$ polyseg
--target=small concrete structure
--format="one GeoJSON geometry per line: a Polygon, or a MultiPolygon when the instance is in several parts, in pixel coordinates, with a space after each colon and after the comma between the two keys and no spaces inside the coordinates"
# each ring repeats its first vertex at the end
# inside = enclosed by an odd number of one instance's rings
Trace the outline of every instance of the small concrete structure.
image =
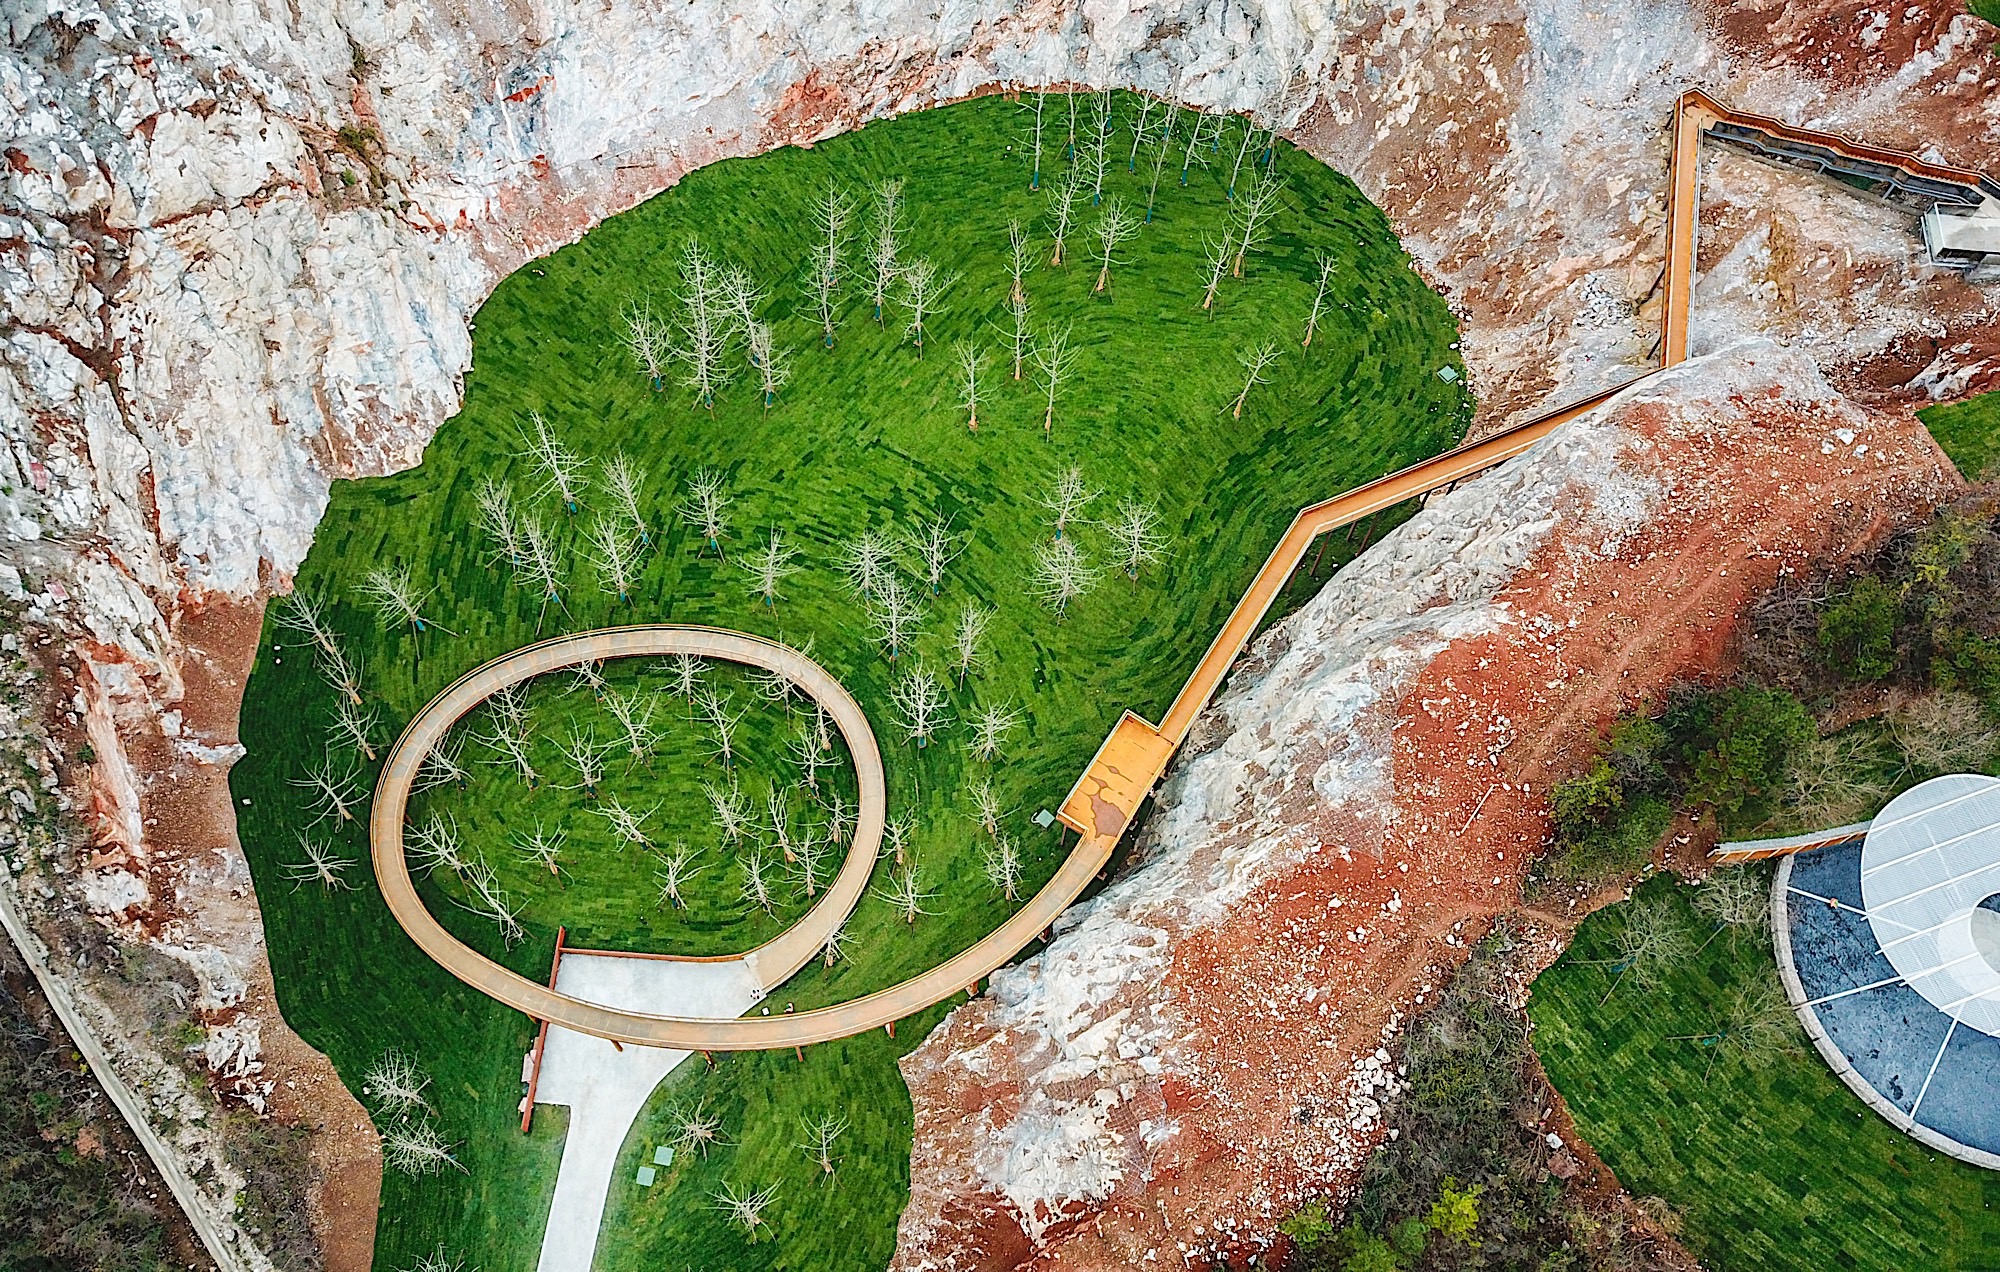
{"type": "MultiPolygon", "coordinates": [[[[634,1120],[662,1079],[693,1053],[625,1043],[621,1049],[608,1040],[551,1025],[546,1039],[535,1102],[570,1107],[570,1121],[539,1261],[538,1272],[589,1272],[618,1154],[634,1120]]],[[[555,976],[557,991],[582,1000],[637,1012],[726,1019],[741,1015],[765,996],[760,980],[744,960],[692,961],[564,950],[555,976]]],[[[651,1187],[650,1175],[672,1162],[672,1150],[656,1151],[636,1182],[651,1187]]]]}
{"type": "Polygon", "coordinates": [[[1989,197],[1978,209],[1968,214],[1958,214],[1942,209],[1930,211],[1922,217],[1921,232],[1930,261],[1942,267],[1966,271],[1969,281],[1976,283],[2000,282],[2000,201],[1989,197]]]}

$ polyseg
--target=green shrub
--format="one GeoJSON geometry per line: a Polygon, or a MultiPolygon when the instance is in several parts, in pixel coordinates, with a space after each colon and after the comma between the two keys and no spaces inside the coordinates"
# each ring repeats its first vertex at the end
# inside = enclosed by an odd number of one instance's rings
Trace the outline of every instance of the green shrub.
{"type": "Polygon", "coordinates": [[[1279,1231],[1290,1239],[1300,1250],[1310,1250],[1320,1247],[1332,1237],[1335,1232],[1325,1202],[1315,1201],[1303,1207],[1278,1225],[1279,1231]]]}
{"type": "Polygon", "coordinates": [[[1479,1198],[1485,1189],[1478,1185],[1461,1188],[1456,1178],[1447,1178],[1438,1201],[1432,1205],[1424,1220],[1425,1226],[1460,1244],[1472,1244],[1472,1234],[1479,1221],[1479,1198]]]}
{"type": "Polygon", "coordinates": [[[1599,756],[1584,773],[1556,784],[1551,788],[1549,801],[1552,819],[1558,840],[1567,845],[1580,844],[1601,833],[1624,805],[1623,789],[1619,778],[1606,757],[1599,756]]]}
{"type": "Polygon", "coordinates": [[[1837,672],[1851,678],[1870,681],[1883,679],[1896,669],[1895,638],[1899,614],[1897,591],[1874,575],[1862,575],[1829,601],[1821,613],[1818,628],[1818,643],[1837,672]]]}
{"type": "Polygon", "coordinates": [[[1620,718],[1611,729],[1606,755],[1626,790],[1657,789],[1665,782],[1664,762],[1669,743],[1668,735],[1658,720],[1642,713],[1620,718]]]}
{"type": "Polygon", "coordinates": [[[1793,751],[1815,737],[1814,726],[1802,703],[1784,690],[1752,686],[1733,687],[1685,695],[1671,707],[1662,723],[1675,743],[1676,757],[1686,770],[1685,797],[1690,804],[1711,806],[1726,824],[1749,824],[1762,820],[1793,751]]]}
{"type": "Polygon", "coordinates": [[[1977,695],[1990,711],[2000,714],[2000,641],[1965,632],[1953,631],[1945,634],[1938,644],[1932,664],[1932,682],[1941,690],[1956,690],[1977,695]]]}

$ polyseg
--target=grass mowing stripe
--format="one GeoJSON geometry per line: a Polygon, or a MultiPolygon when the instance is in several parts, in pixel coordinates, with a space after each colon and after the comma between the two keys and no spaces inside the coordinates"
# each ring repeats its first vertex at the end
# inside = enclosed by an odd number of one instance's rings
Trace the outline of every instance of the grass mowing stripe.
{"type": "MultiPolygon", "coordinates": [[[[390,732],[461,671],[543,634],[630,621],[698,621],[802,643],[863,703],[884,746],[893,809],[916,817],[915,857],[939,896],[913,926],[872,895],[855,912],[852,958],[804,971],[773,1000],[814,1007],[894,983],[969,945],[1011,910],[983,877],[969,785],[990,778],[1026,859],[1025,890],[1039,886],[1061,859],[1057,836],[1027,819],[1060,799],[1122,709],[1160,713],[1298,508],[1451,446],[1470,420],[1470,397],[1433,373],[1459,363],[1451,314],[1411,268],[1384,219],[1346,179],[1283,144],[1274,161],[1287,186],[1268,237],[1204,313],[1199,239],[1226,223],[1225,169],[1163,184],[1155,220],[1123,249],[1107,296],[1080,250],[1097,211],[1083,207],[1070,266],[1037,265],[1025,282],[1037,326],[1070,325],[1078,358],[1047,437],[1038,385],[1012,381],[1004,350],[1006,224],[1020,218],[1047,252],[1042,193],[1028,192],[1014,105],[983,99],[871,126],[812,147],[713,165],[502,283],[480,311],[464,404],[412,471],[337,485],[298,583],[328,598],[390,732]],[[592,462],[622,451],[647,465],[654,539],[630,603],[600,593],[574,564],[562,607],[548,610],[496,566],[472,525],[479,480],[507,481],[574,556],[596,512],[538,499],[519,435],[531,411],[592,462]],[[795,371],[768,413],[750,382],[726,388],[709,414],[677,386],[655,393],[621,347],[620,312],[636,300],[671,309],[677,253],[691,233],[770,291],[766,314],[795,371]],[[849,288],[834,350],[823,349],[801,283],[808,210],[830,180],[853,193],[906,178],[907,259],[925,255],[959,275],[920,357],[849,288]],[[1156,502],[1169,555],[1135,582],[1112,570],[1059,621],[1029,595],[1032,556],[1049,532],[1035,494],[1068,463],[1102,493],[1085,516],[1106,518],[1122,496],[1156,502]],[[935,512],[971,535],[913,647],[892,665],[875,646],[834,565],[841,542],[867,527],[908,530],[935,512]],[[952,612],[968,598],[994,607],[990,664],[948,693],[955,718],[1002,700],[1024,712],[1001,763],[977,762],[957,732],[920,751],[897,734],[887,690],[911,663],[942,665],[952,612]],[[355,592],[369,569],[403,565],[430,587],[433,616],[457,635],[382,628],[355,592]],[[723,473],[733,498],[730,561],[715,561],[670,511],[697,468],[723,473]],[[733,561],[776,526],[801,549],[804,570],[766,607],[733,561]],[[953,342],[987,346],[989,398],[971,435],[956,405],[953,342]],[[1268,339],[1284,354],[1235,420],[1243,351],[1268,339]],[[1339,262],[1313,347],[1298,348],[1322,250],[1339,262]]],[[[295,780],[322,752],[333,701],[302,647],[270,628],[245,696],[244,758],[232,775],[285,1015],[358,1088],[365,1068],[391,1045],[414,1054],[434,1077],[439,1120],[467,1173],[386,1182],[377,1264],[398,1269],[440,1244],[487,1272],[533,1268],[547,1188],[559,1143],[514,1129],[527,1022],[450,981],[400,933],[359,864],[352,893],[290,888],[281,874],[311,813],[295,780]]],[[[897,1031],[814,1048],[802,1069],[788,1054],[736,1056],[670,1080],[731,1101],[730,1143],[636,1198],[622,1164],[600,1267],[873,1268],[886,1263],[906,1186],[909,1107],[893,1062],[944,1010],[936,1008],[897,1031]],[[706,1196],[722,1180],[780,1187],[779,1222],[765,1241],[725,1240],[706,1196]],[[855,1125],[838,1181],[825,1187],[793,1143],[803,1116],[842,1111],[855,1125]]],[[[615,764],[598,797],[651,808],[658,836],[687,839],[703,863],[686,911],[660,907],[644,851],[618,848],[584,794],[546,780],[532,792],[495,767],[425,796],[416,816],[450,812],[523,906],[527,940],[508,951],[449,879],[424,883],[426,903],[462,939],[535,980],[546,976],[556,923],[600,944],[703,954],[748,948],[803,904],[793,896],[772,917],[742,902],[743,854],[714,841],[698,784],[722,774],[678,720],[644,764],[615,764]],[[506,839],[537,820],[569,831],[565,879],[514,860],[506,839]]],[[[757,793],[786,778],[784,710],[760,705],[744,721],[741,782],[757,793]]],[[[549,686],[533,693],[538,767],[561,773],[547,740],[571,725],[609,728],[602,703],[549,686]]],[[[317,829],[358,860],[367,853],[359,823],[317,829]]],[[[1113,165],[1106,189],[1143,203],[1145,178],[1113,165]]],[[[1100,567],[1112,545],[1099,524],[1071,530],[1100,567]]],[[[664,1093],[635,1130],[628,1159],[659,1119],[664,1093]]],[[[632,667],[617,678],[657,684],[656,672],[632,667]]],[[[749,684],[718,672],[747,706],[749,684]]]]}

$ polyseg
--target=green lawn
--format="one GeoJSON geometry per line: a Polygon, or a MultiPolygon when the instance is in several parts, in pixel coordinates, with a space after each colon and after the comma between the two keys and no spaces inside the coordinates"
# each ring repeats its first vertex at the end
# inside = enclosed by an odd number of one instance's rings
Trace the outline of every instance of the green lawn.
{"type": "MultiPolygon", "coordinates": [[[[1535,980],[1530,1007],[1538,1052],[1585,1138],[1635,1194],[1661,1196],[1686,1213],[1686,1242],[1707,1267],[1718,1269],[1988,1269],[2000,1266],[2000,1176],[1937,1155],[1889,1126],[1842,1085],[1794,1027],[1800,1053],[1757,1066],[1726,1056],[1712,1059],[1710,1047],[1675,1036],[1708,1034],[1739,985],[1777,975],[1767,940],[1717,937],[1655,991],[1627,983],[1603,999],[1615,973],[1616,941],[1630,903],[1602,910],[1584,923],[1566,957],[1535,980]]],[[[1640,889],[1639,899],[1667,902],[1697,946],[1714,930],[1688,904],[1694,890],[1659,876],[1640,889]]]]}
{"type": "MultiPolygon", "coordinates": [[[[1967,479],[1977,481],[1989,474],[2000,455],[2000,393],[1988,393],[1958,403],[1930,407],[1919,411],[1918,416],[1967,479]]],[[[2000,2],[1996,2],[1995,16],[2000,16],[2000,2]]]]}
{"type": "MultiPolygon", "coordinates": [[[[1235,126],[1182,186],[1175,155],[1151,223],[1120,251],[1108,295],[1084,255],[1098,212],[1084,199],[1068,266],[1048,267],[1042,207],[1063,166],[1052,148],[1039,193],[1028,190],[1020,107],[992,97],[884,123],[814,147],[714,165],[501,284],[480,312],[465,402],[412,472],[337,486],[298,585],[321,597],[360,661],[383,741],[456,674],[537,637],[638,620],[710,623],[802,643],[862,702],[883,745],[893,809],[914,817],[913,855],[934,898],[913,926],[872,895],[854,913],[852,956],[830,970],[812,965],[778,995],[804,1009],[899,981],[976,940],[1012,908],[983,875],[969,787],[990,779],[1025,858],[1025,896],[1058,862],[1058,835],[1027,820],[1060,800],[1123,708],[1157,718],[1297,508],[1453,445],[1473,410],[1462,383],[1449,311],[1420,281],[1382,216],[1342,177],[1283,144],[1274,163],[1287,184],[1267,238],[1204,314],[1201,239],[1224,226],[1235,126]],[[767,413],[753,384],[726,387],[710,414],[675,384],[656,392],[620,345],[620,313],[636,300],[672,311],[678,250],[696,232],[711,252],[751,273],[772,297],[762,311],[796,371],[767,413]],[[957,275],[921,357],[849,287],[835,350],[823,350],[801,283],[810,204],[830,181],[858,197],[890,177],[906,180],[906,259],[925,255],[957,275]],[[601,510],[590,492],[574,515],[538,487],[520,436],[531,411],[592,465],[624,452],[645,468],[651,545],[629,604],[600,589],[580,550],[601,510]],[[863,529],[908,531],[935,514],[969,537],[912,645],[888,660],[839,577],[839,548],[863,529]],[[1030,594],[1030,562],[1051,533],[1036,494],[1072,463],[1101,495],[1068,532],[1102,568],[1111,542],[1099,524],[1123,497],[1154,501],[1170,543],[1164,560],[1133,580],[1112,569],[1060,619],[1030,594]],[[1003,702],[1022,714],[998,763],[976,760],[956,727],[920,752],[895,729],[888,689],[916,663],[942,670],[951,620],[973,598],[993,608],[988,662],[948,695],[954,718],[1003,702]],[[1008,219],[1029,223],[1043,251],[1025,286],[1037,327],[1069,326],[1078,355],[1046,439],[1040,390],[1002,370],[1008,219]],[[474,489],[491,476],[552,529],[568,569],[557,607],[517,579],[476,526],[474,489]],[[426,613],[452,633],[381,624],[356,592],[369,569],[405,566],[434,589],[426,613]],[[693,472],[721,473],[733,502],[722,562],[673,513],[693,472]],[[799,548],[801,569],[766,606],[736,563],[775,527],[799,548]],[[957,408],[952,343],[962,338],[988,348],[987,394],[974,435],[957,408]],[[1235,419],[1243,351],[1268,339],[1282,354],[1235,419]],[[1321,251],[1336,261],[1316,341],[1299,348],[1321,251]]],[[[352,892],[292,886],[283,873],[312,814],[299,780],[326,749],[335,699],[297,637],[272,625],[245,697],[242,760],[232,778],[286,1017],[358,1088],[365,1068],[392,1045],[416,1056],[433,1076],[439,1120],[466,1171],[385,1184],[377,1266],[399,1269],[440,1243],[486,1272],[532,1268],[557,1141],[519,1136],[514,1111],[530,1024],[445,977],[394,926],[368,876],[362,821],[314,830],[353,857],[352,892]]],[[[741,898],[747,850],[718,843],[699,784],[726,776],[679,701],[657,696],[668,731],[641,764],[614,761],[595,802],[578,790],[552,745],[572,724],[608,736],[605,707],[564,680],[530,694],[540,782],[531,789],[495,765],[417,798],[413,819],[450,815],[520,908],[527,938],[508,950],[447,874],[419,885],[435,914],[477,948],[534,978],[546,977],[557,923],[578,940],[688,953],[730,952],[764,940],[803,908],[789,892],[769,915],[741,898]],[[656,845],[684,838],[701,863],[686,911],[659,905],[648,850],[619,847],[592,807],[614,798],[649,811],[656,845]],[[536,824],[568,832],[561,877],[517,859],[509,839],[536,824]]],[[[876,1268],[886,1261],[906,1186],[910,1112],[892,1061],[942,1014],[934,1009],[898,1032],[813,1049],[800,1082],[791,1055],[736,1057],[673,1082],[711,1086],[734,1142],[638,1198],[615,1196],[608,1266],[876,1268]],[[723,1179],[782,1187],[772,1235],[754,1244],[719,1236],[707,1193],[723,1179]],[[835,1104],[855,1125],[836,1186],[824,1187],[792,1144],[800,1120],[835,1104]]],[[[735,777],[753,797],[792,780],[783,742],[797,724],[738,673],[710,672],[746,713],[735,777]]],[[[1116,144],[1104,190],[1140,207],[1147,189],[1116,144]]],[[[615,687],[660,689],[658,666],[609,668],[615,687]]],[[[1329,570],[1360,545],[1334,541],[1329,570]]],[[[1120,128],[1138,106],[1118,99],[1120,128]]]]}

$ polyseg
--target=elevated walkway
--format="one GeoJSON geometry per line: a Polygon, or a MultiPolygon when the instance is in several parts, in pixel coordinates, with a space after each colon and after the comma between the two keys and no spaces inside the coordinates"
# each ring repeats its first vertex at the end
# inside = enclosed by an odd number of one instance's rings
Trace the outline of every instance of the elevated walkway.
{"type": "Polygon", "coordinates": [[[1717,864],[1737,864],[1783,856],[1859,841],[1866,836],[1873,821],[1863,821],[1856,823],[1792,836],[1720,843],[1710,852],[1710,860],[1717,864]]]}

